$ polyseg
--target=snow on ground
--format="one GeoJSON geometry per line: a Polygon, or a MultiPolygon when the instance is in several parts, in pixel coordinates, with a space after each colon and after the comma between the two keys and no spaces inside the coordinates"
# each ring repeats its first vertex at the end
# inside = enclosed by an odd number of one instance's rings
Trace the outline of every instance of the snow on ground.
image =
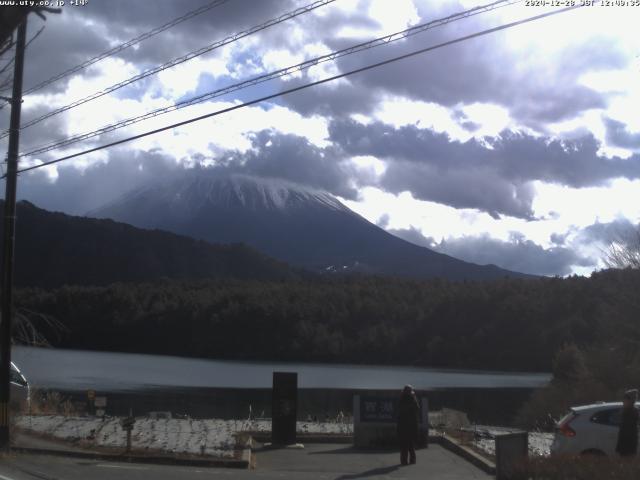
{"type": "MultiPolygon", "coordinates": [[[[467,430],[474,432],[473,446],[491,456],[495,456],[495,436],[501,434],[512,432],[516,430],[507,428],[483,426],[474,426],[467,430]]],[[[528,436],[529,454],[533,456],[546,456],[550,454],[550,448],[553,441],[554,434],[541,432],[529,432],[528,436]]]]}
{"type": "MultiPolygon", "coordinates": [[[[137,418],[132,433],[132,448],[136,450],[146,450],[173,453],[202,454],[223,457],[232,457],[236,446],[236,433],[251,431],[267,432],[271,430],[271,420],[244,420],[196,419],[137,418]]],[[[54,415],[22,416],[17,419],[16,427],[68,441],[79,442],[84,446],[105,447],[124,447],[126,443],[126,434],[120,425],[120,418],[114,417],[101,418],[54,415]]],[[[342,423],[298,422],[298,432],[327,434],[342,433],[352,433],[352,424],[342,423]]]]}
{"type": "MultiPolygon", "coordinates": [[[[172,453],[201,454],[223,457],[232,457],[236,446],[236,434],[244,432],[271,432],[271,419],[243,420],[155,418],[137,418],[132,433],[132,447],[137,450],[158,451],[172,453]]],[[[126,435],[120,425],[120,418],[114,417],[101,418],[54,415],[17,417],[17,427],[63,440],[77,442],[85,446],[124,448],[126,441],[126,435]]],[[[474,434],[473,446],[491,456],[495,455],[495,436],[513,431],[513,429],[477,425],[463,429],[474,434]]],[[[298,433],[335,434],[353,434],[353,425],[350,418],[342,422],[297,422],[298,433]]],[[[548,433],[529,432],[529,451],[531,455],[548,455],[554,434],[548,433]]]]}
{"type": "MultiPolygon", "coordinates": [[[[351,418],[349,420],[341,423],[339,422],[297,422],[297,433],[303,433],[326,434],[353,434],[353,424],[351,418]]],[[[254,420],[249,422],[244,422],[246,426],[245,431],[262,432],[271,432],[271,420],[254,420]]]]}

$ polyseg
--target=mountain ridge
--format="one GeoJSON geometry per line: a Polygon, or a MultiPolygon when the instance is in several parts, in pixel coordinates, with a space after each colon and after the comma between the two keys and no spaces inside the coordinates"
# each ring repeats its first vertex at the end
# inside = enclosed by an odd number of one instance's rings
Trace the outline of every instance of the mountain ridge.
{"type": "Polygon", "coordinates": [[[65,285],[104,285],[115,282],[127,282],[150,281],[165,277],[177,279],[214,279],[219,278],[281,280],[298,278],[299,274],[284,263],[273,259],[242,244],[216,245],[169,232],[142,229],[108,219],[93,219],[44,210],[27,201],[22,201],[17,204],[15,279],[16,286],[43,287],[47,288],[65,285]]]}
{"type": "Polygon", "coordinates": [[[492,279],[507,276],[525,278],[533,276],[500,268],[494,265],[478,265],[460,260],[411,243],[392,235],[351,210],[330,193],[278,179],[267,179],[240,174],[220,174],[213,169],[209,170],[200,168],[189,171],[174,180],[131,192],[103,207],[88,213],[99,218],[110,218],[142,228],[156,228],[215,243],[242,242],[270,256],[293,265],[318,272],[359,272],[415,278],[431,278],[438,277],[458,280],[492,279]]]}

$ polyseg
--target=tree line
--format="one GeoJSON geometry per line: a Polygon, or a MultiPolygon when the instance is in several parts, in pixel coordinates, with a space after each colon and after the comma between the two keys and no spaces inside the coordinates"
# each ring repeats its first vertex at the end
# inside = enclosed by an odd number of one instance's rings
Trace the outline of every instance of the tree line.
{"type": "Polygon", "coordinates": [[[222,359],[399,364],[477,369],[551,371],[554,355],[568,342],[582,347],[611,345],[632,355],[640,345],[639,300],[640,270],[605,270],[586,277],[523,279],[505,279],[494,281],[456,282],[437,279],[424,281],[364,276],[301,278],[280,280],[162,280],[139,283],[116,283],[102,287],[68,286],[52,289],[26,288],[16,291],[17,310],[27,316],[56,347],[177,355],[222,359]],[[39,322],[42,318],[54,319],[59,323],[39,322]]]}

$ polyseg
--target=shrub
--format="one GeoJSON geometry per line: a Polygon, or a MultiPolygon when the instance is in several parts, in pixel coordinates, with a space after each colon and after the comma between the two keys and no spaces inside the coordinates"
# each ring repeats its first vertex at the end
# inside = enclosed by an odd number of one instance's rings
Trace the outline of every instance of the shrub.
{"type": "Polygon", "coordinates": [[[30,414],[39,415],[50,415],[61,414],[67,416],[78,414],[77,410],[71,401],[56,391],[32,389],[31,391],[30,414]]]}
{"type": "Polygon", "coordinates": [[[577,457],[557,456],[550,457],[534,457],[515,466],[510,479],[515,480],[636,480],[640,477],[640,461],[636,459],[626,461],[619,458],[611,458],[603,456],[581,456],[577,457]]]}

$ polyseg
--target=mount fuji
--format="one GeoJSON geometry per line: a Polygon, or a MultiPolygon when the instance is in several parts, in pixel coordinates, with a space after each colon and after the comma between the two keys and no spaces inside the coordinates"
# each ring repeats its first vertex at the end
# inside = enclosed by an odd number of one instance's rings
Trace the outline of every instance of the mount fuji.
{"type": "Polygon", "coordinates": [[[91,212],[87,216],[112,219],[142,228],[164,230],[215,243],[229,243],[242,242],[280,260],[318,272],[361,272],[414,278],[481,279],[492,279],[505,277],[530,277],[524,274],[505,270],[493,265],[479,265],[463,261],[408,242],[390,234],[349,209],[331,194],[278,179],[267,179],[238,174],[222,174],[204,169],[192,169],[174,181],[131,192],[111,203],[91,212]]]}

